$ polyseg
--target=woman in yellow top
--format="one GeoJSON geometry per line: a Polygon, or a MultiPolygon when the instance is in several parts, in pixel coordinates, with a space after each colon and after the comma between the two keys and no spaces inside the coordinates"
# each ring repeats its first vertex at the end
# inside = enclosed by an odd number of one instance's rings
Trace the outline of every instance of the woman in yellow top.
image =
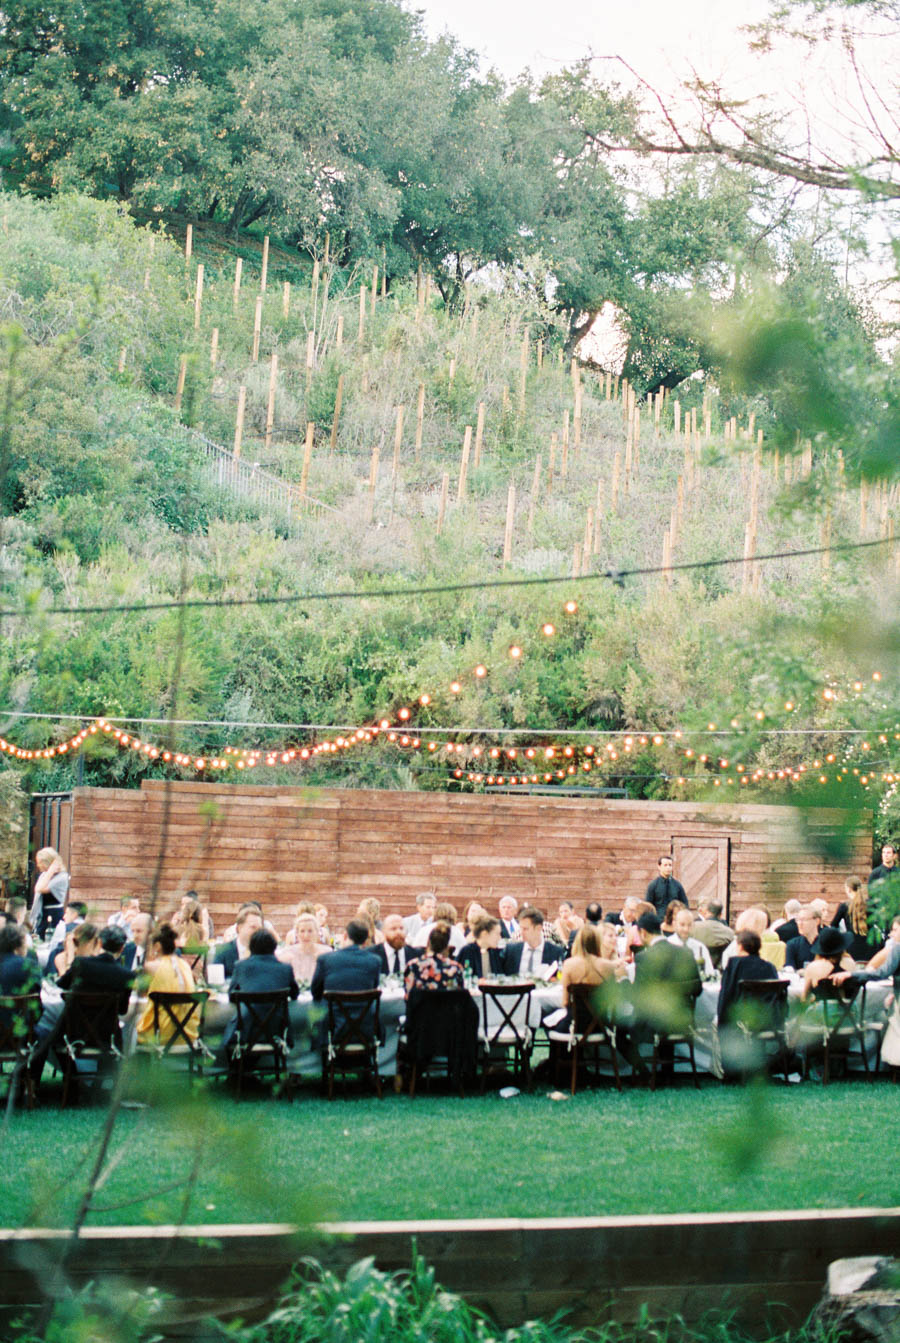
{"type": "MultiPolygon", "coordinates": [[[[155,991],[182,993],[193,993],[197,989],[189,965],[177,954],[177,933],[170,924],[162,924],[153,936],[153,959],[157,964],[148,986],[147,993],[155,991]]],[[[138,1024],[138,1041],[143,1044],[155,1042],[154,1029],[154,1005],[149,1002],[138,1024]]],[[[190,1007],[174,1009],[176,1017],[184,1023],[185,1032],[193,1041],[198,1036],[200,1024],[200,1012],[196,1010],[188,1017],[190,1007]]],[[[165,1044],[175,1033],[174,1024],[162,1013],[160,1019],[159,1041],[165,1044]]]]}

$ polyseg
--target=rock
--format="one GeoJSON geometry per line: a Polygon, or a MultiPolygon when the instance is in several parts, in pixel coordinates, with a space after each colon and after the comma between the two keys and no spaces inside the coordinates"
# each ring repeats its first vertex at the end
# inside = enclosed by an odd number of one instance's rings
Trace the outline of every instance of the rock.
{"type": "Polygon", "coordinates": [[[875,1256],[836,1260],[829,1266],[826,1290],[812,1317],[827,1327],[841,1330],[842,1343],[900,1343],[900,1260],[875,1256]]]}

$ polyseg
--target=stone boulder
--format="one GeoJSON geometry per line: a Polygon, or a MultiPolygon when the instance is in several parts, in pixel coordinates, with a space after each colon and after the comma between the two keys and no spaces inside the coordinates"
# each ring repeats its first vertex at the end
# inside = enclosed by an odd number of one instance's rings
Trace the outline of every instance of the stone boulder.
{"type": "Polygon", "coordinates": [[[844,1343],[900,1343],[900,1260],[875,1256],[840,1259],[830,1264],[825,1292],[813,1316],[825,1325],[840,1328],[844,1343]]]}

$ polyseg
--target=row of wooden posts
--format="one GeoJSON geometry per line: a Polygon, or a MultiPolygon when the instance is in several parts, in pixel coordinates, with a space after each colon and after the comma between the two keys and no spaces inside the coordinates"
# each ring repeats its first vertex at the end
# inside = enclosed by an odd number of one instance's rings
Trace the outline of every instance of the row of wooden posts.
{"type": "MultiPolygon", "coordinates": [[[[702,441],[712,438],[712,411],[708,396],[700,407],[685,408],[663,388],[642,403],[628,380],[606,370],[599,383],[606,401],[621,402],[625,431],[624,450],[613,453],[607,510],[605,481],[598,478],[595,504],[587,509],[583,536],[573,544],[572,575],[589,572],[593,557],[600,554],[602,517],[618,511],[620,497],[630,495],[639,465],[643,416],[645,412],[657,439],[662,435],[662,408],[671,403],[671,434],[684,442],[684,470],[678,475],[669,524],[663,535],[661,561],[664,580],[671,585],[675,549],[683,528],[685,492],[691,490],[699,471],[702,441]]],[[[759,591],[761,568],[756,564],[763,435],[751,412],[744,427],[733,416],[724,426],[725,441],[753,443],[754,450],[750,472],[742,574],[742,591],[759,591]]],[[[552,492],[556,477],[568,478],[571,459],[578,460],[582,444],[582,379],[577,358],[570,364],[573,389],[573,412],[565,408],[561,432],[550,433],[546,474],[546,493],[552,492]]],[[[475,425],[465,426],[456,486],[457,501],[466,498],[469,470],[479,466],[484,449],[486,402],[478,402],[475,425]]],[[[882,536],[893,535],[893,520],[888,514],[898,489],[860,484],[860,533],[867,534],[869,509],[880,517],[882,536]]],[[[810,477],[813,451],[807,442],[796,456],[773,454],[770,462],[775,482],[790,483],[810,477]]],[[[371,282],[360,286],[357,340],[365,338],[367,310],[374,315],[378,296],[386,297],[386,273],[374,265],[371,282]]],[[[259,289],[255,304],[251,358],[259,360],[263,302],[268,282],[269,237],[264,237],[259,289]]],[[[279,354],[270,354],[264,446],[270,449],[274,430],[279,354]]],[[[406,408],[399,404],[395,407],[391,471],[392,491],[398,477],[406,408]]],[[[521,341],[517,392],[520,412],[524,409],[532,346],[526,330],[521,341]]],[[[511,562],[517,486],[509,482],[503,548],[504,567],[511,562]]],[[[312,280],[313,312],[317,315],[319,287],[324,275],[327,294],[330,238],[326,235],[323,263],[314,260],[312,280]]],[[[413,457],[418,461],[422,451],[426,386],[418,383],[413,457]]],[[[243,383],[238,390],[233,453],[241,455],[248,390],[243,383]]],[[[306,496],[315,439],[315,424],[307,423],[299,495],[306,496]]],[[[372,519],[382,446],[376,442],[372,450],[368,483],[368,517],[372,519]]],[[[531,531],[543,481],[543,455],[536,454],[528,516],[531,531]]],[[[344,393],[344,374],[339,374],[329,441],[329,453],[335,452],[344,393]]],[[[430,297],[431,280],[418,269],[416,291],[416,322],[420,321],[430,297]]],[[[194,289],[194,330],[200,329],[205,267],[197,265],[194,289]]],[[[443,529],[450,492],[450,472],[442,473],[437,522],[438,534],[443,529]]],[[[307,335],[306,366],[307,388],[315,366],[316,334],[315,326],[307,335]]],[[[180,409],[186,379],[187,357],[182,356],[174,405],[180,409]]],[[[236,307],[240,297],[243,262],[236,258],[233,297],[236,307]]],[[[209,360],[215,368],[218,358],[219,329],[212,329],[209,360]]],[[[281,310],[286,318],[290,313],[291,285],[284,281],[281,310]]],[[[821,525],[822,545],[830,542],[831,517],[826,510],[821,525]]],[[[533,347],[537,368],[544,367],[544,344],[539,338],[533,347]]],[[[344,316],[337,315],[335,347],[343,346],[344,316]]],[[[185,249],[186,261],[192,256],[192,227],[188,224],[185,249]]],[[[457,362],[450,358],[448,383],[453,386],[457,362]]],[[[742,485],[746,488],[746,460],[742,456],[742,485]]],[[[822,554],[822,572],[829,568],[829,555],[822,554]]],[[[120,351],[119,369],[124,370],[126,351],[120,351]]],[[[504,388],[504,410],[509,408],[508,388],[504,388]]],[[[364,392],[369,383],[364,369],[364,392]]]]}

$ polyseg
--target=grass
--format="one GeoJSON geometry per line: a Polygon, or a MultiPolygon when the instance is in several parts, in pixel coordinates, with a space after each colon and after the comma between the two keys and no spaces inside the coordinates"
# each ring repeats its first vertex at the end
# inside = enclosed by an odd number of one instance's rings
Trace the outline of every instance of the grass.
{"type": "MultiPolygon", "coordinates": [[[[320,1218],[349,1220],[612,1215],[900,1204],[896,1154],[898,1094],[888,1083],[849,1082],[760,1092],[711,1086],[646,1093],[587,1092],[556,1101],[544,1090],[514,1098],[435,1096],[339,1099],[330,1105],[312,1092],[302,1092],[292,1104],[260,1098],[237,1102],[218,1091],[122,1112],[117,1125],[111,1167],[95,1200],[94,1226],[184,1219],[205,1223],[320,1218]],[[186,1206],[184,1184],[198,1152],[198,1180],[186,1206]]],[[[101,1109],[47,1110],[16,1114],[2,1142],[7,1169],[18,1174],[0,1186],[0,1225],[65,1225],[73,1214],[104,1118],[101,1109]]]]}

